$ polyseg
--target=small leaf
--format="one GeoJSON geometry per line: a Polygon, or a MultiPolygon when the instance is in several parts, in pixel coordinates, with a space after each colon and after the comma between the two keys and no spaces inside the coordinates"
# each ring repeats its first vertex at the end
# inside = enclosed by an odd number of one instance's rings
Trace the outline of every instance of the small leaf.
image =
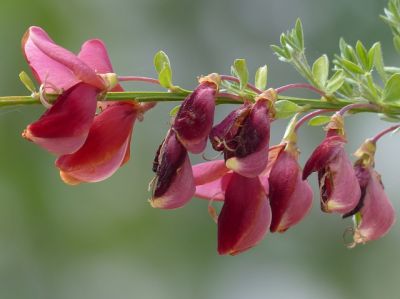
{"type": "Polygon", "coordinates": [[[400,100],[400,73],[397,73],[392,75],[386,83],[385,87],[384,88],[382,101],[385,102],[392,102],[400,100]]]}
{"type": "Polygon", "coordinates": [[[385,121],[390,122],[398,123],[400,122],[400,118],[398,116],[394,115],[392,115],[380,113],[381,114],[378,114],[380,118],[381,119],[385,121]]]}
{"type": "Polygon", "coordinates": [[[369,63],[367,55],[367,52],[361,41],[357,41],[356,46],[357,55],[361,64],[364,68],[364,70],[369,71],[370,71],[369,67],[369,63]]]}
{"type": "Polygon", "coordinates": [[[160,84],[161,86],[169,89],[169,88],[173,86],[172,81],[172,72],[170,66],[166,64],[164,64],[164,66],[160,72],[159,73],[158,80],[159,78],[160,84]]]}
{"type": "Polygon", "coordinates": [[[325,85],[328,77],[329,71],[329,61],[328,56],[324,54],[315,61],[312,67],[312,73],[314,78],[317,82],[318,83],[320,88],[323,88],[325,85]]]}
{"type": "MultiPolygon", "coordinates": [[[[387,79],[387,76],[385,70],[383,58],[382,54],[381,45],[379,42],[376,42],[371,48],[369,52],[373,51],[374,56],[373,59],[374,65],[379,75],[384,83],[386,83],[387,79]]],[[[368,55],[370,56],[370,52],[368,55]]]]}
{"type": "Polygon", "coordinates": [[[326,90],[328,94],[332,94],[339,89],[340,89],[344,82],[344,74],[343,70],[339,70],[335,72],[335,73],[329,80],[326,85],[326,90]]]}
{"type": "Polygon", "coordinates": [[[309,121],[308,124],[310,126],[319,126],[327,124],[331,119],[331,117],[330,116],[318,115],[320,116],[316,116],[309,121]]]}
{"type": "Polygon", "coordinates": [[[287,51],[286,51],[278,46],[274,45],[271,45],[271,49],[273,50],[274,54],[278,56],[279,59],[283,61],[287,61],[291,59],[291,56],[289,52],[287,51]]]}
{"type": "Polygon", "coordinates": [[[239,78],[240,82],[240,89],[243,90],[246,88],[248,81],[249,73],[247,67],[247,65],[245,59],[236,59],[234,62],[233,68],[235,75],[239,78]]]}
{"type": "Polygon", "coordinates": [[[347,46],[347,44],[343,38],[340,38],[339,43],[339,48],[341,53],[344,54],[345,52],[345,50],[347,46]]]}
{"type": "Polygon", "coordinates": [[[296,21],[295,27],[296,37],[298,44],[301,50],[305,49],[304,48],[304,37],[302,23],[300,19],[298,18],[296,21]]]}
{"type": "Polygon", "coordinates": [[[302,110],[302,107],[290,101],[286,100],[280,100],[275,103],[275,108],[276,112],[275,117],[278,118],[285,118],[289,117],[302,110]]]}
{"type": "Polygon", "coordinates": [[[395,35],[393,39],[393,43],[396,50],[400,55],[400,37],[399,35],[395,35]]]}
{"type": "Polygon", "coordinates": [[[170,68],[170,61],[166,53],[162,51],[160,51],[156,53],[154,57],[154,65],[157,72],[158,73],[159,73],[164,69],[165,65],[168,65],[170,68]]]}
{"type": "Polygon", "coordinates": [[[360,74],[364,74],[365,72],[356,64],[346,59],[341,59],[340,62],[344,68],[353,73],[360,74]]]}
{"type": "Polygon", "coordinates": [[[263,90],[265,90],[267,85],[267,80],[268,70],[267,65],[265,65],[263,66],[258,68],[256,72],[255,79],[255,85],[258,89],[263,90]]]}
{"type": "Polygon", "coordinates": [[[178,105],[174,107],[170,110],[169,115],[172,117],[176,116],[181,106],[182,105],[178,105]]]}
{"type": "Polygon", "coordinates": [[[36,92],[36,88],[35,85],[32,80],[29,76],[25,71],[21,71],[23,72],[20,72],[19,77],[21,81],[24,85],[30,92],[34,93],[36,92]]]}

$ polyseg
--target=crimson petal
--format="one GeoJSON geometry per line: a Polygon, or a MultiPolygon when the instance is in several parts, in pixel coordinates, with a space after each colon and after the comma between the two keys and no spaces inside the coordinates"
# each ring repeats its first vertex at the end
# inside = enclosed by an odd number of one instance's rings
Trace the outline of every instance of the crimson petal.
{"type": "Polygon", "coordinates": [[[218,219],[218,250],[219,254],[229,254],[233,255],[238,254],[258,244],[267,232],[271,222],[271,210],[266,193],[258,178],[249,178],[233,173],[226,189],[224,204],[218,219]]]}
{"type": "Polygon", "coordinates": [[[78,151],[72,154],[62,156],[56,160],[56,165],[60,170],[61,177],[66,183],[73,184],[81,182],[97,182],[105,179],[109,177],[125,162],[126,154],[130,141],[133,126],[137,116],[137,109],[136,105],[127,103],[119,103],[108,107],[103,112],[96,116],[85,143],[78,151]]]}
{"type": "Polygon", "coordinates": [[[39,120],[27,126],[23,134],[24,137],[36,143],[47,150],[57,155],[61,155],[73,153],[82,146],[86,139],[93,121],[95,115],[98,89],[90,85],[83,83],[78,83],[59,96],[55,104],[43,114],[39,120]]]}

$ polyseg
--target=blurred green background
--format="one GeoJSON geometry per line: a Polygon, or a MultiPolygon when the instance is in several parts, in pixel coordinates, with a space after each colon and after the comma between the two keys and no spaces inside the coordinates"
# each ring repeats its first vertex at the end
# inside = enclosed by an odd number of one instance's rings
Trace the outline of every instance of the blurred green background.
{"type": "MultiPolygon", "coordinates": [[[[137,124],[134,134],[131,161],[110,179],[101,183],[68,187],[60,181],[53,157],[20,137],[21,130],[41,114],[42,107],[20,107],[0,111],[0,298],[48,299],[163,298],[221,299],[254,298],[400,298],[400,225],[395,225],[390,234],[381,240],[349,250],[343,245],[342,232],[352,223],[341,220],[339,216],[321,214],[317,198],[311,213],[302,223],[284,234],[268,235],[259,246],[237,257],[221,257],[216,254],[216,226],[207,214],[207,202],[195,200],[182,209],[167,211],[152,209],[147,202],[147,184],[152,177],[151,168],[154,153],[168,127],[168,111],[174,104],[159,106],[146,115],[144,122],[137,124]]],[[[378,17],[387,2],[374,0],[307,0],[299,1],[237,0],[205,1],[163,0],[76,0],[62,1],[0,0],[0,95],[27,94],[18,79],[18,72],[28,69],[20,51],[20,39],[29,25],[39,25],[46,29],[56,42],[76,52],[84,40],[96,37],[106,41],[115,70],[122,75],[154,75],[152,59],[157,50],[163,49],[169,54],[174,70],[174,81],[183,87],[192,88],[196,85],[196,76],[212,72],[229,73],[229,68],[234,58],[246,58],[252,72],[264,62],[270,66],[269,81],[273,87],[303,81],[292,68],[278,61],[272,54],[269,45],[278,42],[280,33],[292,27],[298,16],[303,22],[309,57],[313,59],[324,53],[332,55],[338,48],[338,39],[342,36],[353,45],[359,38],[369,46],[376,40],[382,41],[386,62],[395,63],[399,61],[393,50],[390,31],[378,17]]],[[[387,191],[399,212],[399,141],[396,135],[383,140],[377,155],[377,168],[382,174],[387,191]]],[[[347,149],[352,153],[362,141],[386,126],[372,115],[351,117],[347,122],[349,142],[347,149]]],[[[324,135],[320,128],[303,128],[299,134],[303,162],[324,135]]],[[[280,121],[273,126],[272,136],[273,144],[280,140],[286,122],[280,121]]],[[[136,90],[149,88],[139,84],[127,84],[126,89],[136,90]]],[[[218,119],[228,112],[228,107],[218,107],[218,119]]],[[[316,187],[314,175],[311,183],[316,187]]]]}

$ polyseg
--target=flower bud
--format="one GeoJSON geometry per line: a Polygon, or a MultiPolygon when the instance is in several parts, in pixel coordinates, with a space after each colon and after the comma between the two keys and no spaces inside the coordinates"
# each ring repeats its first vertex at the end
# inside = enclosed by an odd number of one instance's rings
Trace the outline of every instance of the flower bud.
{"type": "Polygon", "coordinates": [[[208,136],[212,128],[215,109],[215,99],[219,83],[219,77],[210,75],[201,79],[200,84],[183,102],[176,116],[172,127],[175,131],[178,139],[186,148],[190,152],[197,154],[203,152],[206,146],[208,136]]]}

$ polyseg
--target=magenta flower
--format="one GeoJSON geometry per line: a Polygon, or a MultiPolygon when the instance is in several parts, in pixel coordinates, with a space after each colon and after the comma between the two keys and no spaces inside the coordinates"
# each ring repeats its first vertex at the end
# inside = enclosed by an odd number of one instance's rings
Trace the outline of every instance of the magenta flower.
{"type": "Polygon", "coordinates": [[[218,219],[218,250],[219,254],[229,254],[234,255],[242,252],[258,244],[264,237],[270,227],[271,219],[271,210],[268,199],[268,182],[260,178],[262,177],[248,178],[240,175],[226,168],[224,161],[219,160],[198,164],[193,166],[193,173],[196,185],[196,189],[195,196],[211,200],[224,201],[222,209],[218,219]]]}
{"type": "Polygon", "coordinates": [[[341,214],[345,214],[353,210],[358,203],[361,195],[360,187],[351,163],[344,149],[344,145],[347,141],[341,136],[330,133],[330,137],[326,137],[322,143],[316,148],[304,166],[303,175],[304,180],[313,172],[318,172],[318,177],[320,189],[321,203],[321,209],[325,212],[336,212],[341,214]]]}
{"type": "Polygon", "coordinates": [[[354,165],[355,172],[361,188],[361,195],[359,203],[355,209],[347,216],[353,215],[353,219],[355,225],[353,237],[353,243],[349,246],[352,247],[360,243],[364,244],[369,241],[378,239],[386,235],[395,222],[396,218],[394,209],[384,190],[380,176],[374,168],[374,159],[376,148],[375,140],[366,140],[356,152],[355,155],[359,158],[354,165]]]}
{"type": "Polygon", "coordinates": [[[38,82],[45,85],[46,91],[59,92],[64,90],[52,107],[45,112],[43,116],[24,131],[23,136],[59,156],[56,164],[60,169],[61,178],[67,183],[72,184],[83,182],[96,182],[109,177],[123,164],[129,159],[129,145],[133,126],[136,118],[145,111],[141,105],[124,102],[102,105],[102,112],[95,116],[98,97],[101,93],[109,90],[116,91],[122,91],[122,87],[117,84],[106,48],[101,40],[90,40],[84,43],[80,52],[77,56],[54,43],[43,29],[36,27],[31,27],[24,36],[22,45],[25,56],[38,82]]]}
{"type": "Polygon", "coordinates": [[[268,148],[269,146],[271,113],[270,109],[272,98],[271,93],[266,93],[260,95],[254,104],[247,103],[232,112],[219,124],[213,128],[210,135],[210,139],[214,149],[218,151],[223,151],[227,167],[235,172],[247,177],[257,177],[266,167],[268,160],[268,148]]]}
{"type": "Polygon", "coordinates": [[[215,99],[220,80],[218,75],[214,74],[201,78],[200,83],[196,89],[184,100],[174,120],[173,128],[179,141],[183,144],[188,151],[196,154],[201,153],[205,149],[209,133],[211,131],[213,123],[215,108],[215,99]]]}
{"type": "Polygon", "coordinates": [[[298,162],[298,153],[297,148],[291,150],[278,147],[278,151],[276,159],[271,164],[271,170],[269,176],[269,197],[272,213],[272,220],[270,230],[272,232],[283,232],[300,222],[307,214],[311,208],[312,204],[313,194],[312,190],[307,181],[302,181],[302,172],[298,162]]]}
{"type": "Polygon", "coordinates": [[[365,243],[369,241],[378,239],[386,235],[395,222],[396,218],[394,209],[384,190],[380,175],[371,167],[365,167],[359,163],[354,166],[357,177],[359,180],[362,192],[362,196],[360,200],[360,209],[357,214],[354,215],[355,228],[353,238],[355,244],[365,243]]]}
{"type": "Polygon", "coordinates": [[[195,186],[190,162],[187,151],[183,145],[177,140],[175,132],[171,129],[167,132],[167,135],[157,152],[157,154],[154,162],[153,169],[156,173],[156,177],[152,183],[153,187],[153,194],[150,202],[153,207],[165,209],[172,209],[181,207],[184,205],[191,199],[195,192],[195,186]]]}

